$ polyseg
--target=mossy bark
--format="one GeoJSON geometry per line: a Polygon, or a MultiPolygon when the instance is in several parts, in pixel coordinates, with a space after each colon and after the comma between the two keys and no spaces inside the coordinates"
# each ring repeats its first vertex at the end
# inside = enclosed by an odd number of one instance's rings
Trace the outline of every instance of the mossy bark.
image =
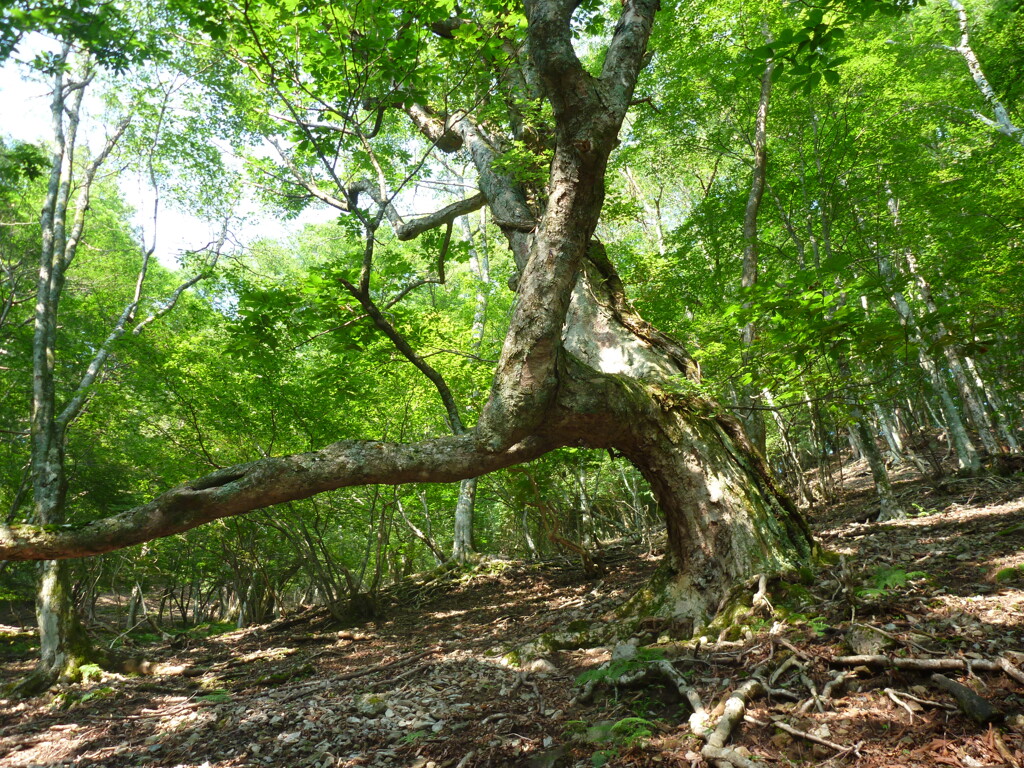
{"type": "MultiPolygon", "coordinates": [[[[607,376],[603,410],[594,398],[595,378],[592,370],[586,375],[589,395],[570,399],[591,440],[621,451],[646,477],[666,519],[668,548],[665,564],[623,610],[621,618],[659,616],[671,624],[675,634],[698,631],[712,622],[735,585],[743,583],[760,574],[775,575],[812,563],[816,551],[808,526],[792,503],[776,486],[736,420],[722,413],[716,403],[701,396],[673,394],[624,376],[607,376]]],[[[567,372],[566,380],[579,379],[583,374],[567,372]]]]}
{"type": "Polygon", "coordinates": [[[36,609],[40,642],[40,656],[36,669],[27,677],[15,686],[14,691],[17,695],[26,696],[36,695],[56,683],[75,681],[80,677],[80,669],[84,664],[95,663],[106,666],[109,658],[93,646],[75,611],[71,596],[67,561],[44,561],[40,567],[40,579],[36,602],[36,609]]]}

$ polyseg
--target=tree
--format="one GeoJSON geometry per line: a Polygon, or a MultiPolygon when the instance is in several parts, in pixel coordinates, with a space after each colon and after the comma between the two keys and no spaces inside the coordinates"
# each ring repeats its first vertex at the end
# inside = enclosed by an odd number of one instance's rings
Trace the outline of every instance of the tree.
{"type": "MultiPolygon", "coordinates": [[[[126,287],[127,302],[103,332],[104,336],[78,350],[79,360],[67,366],[63,359],[59,318],[71,268],[76,263],[89,221],[98,174],[127,133],[133,118],[140,121],[142,99],[117,119],[99,150],[89,158],[79,136],[85,96],[99,72],[95,58],[66,41],[46,66],[54,82],[51,101],[52,133],[49,173],[39,221],[40,244],[33,319],[29,477],[32,485],[32,519],[36,524],[53,529],[67,524],[68,461],[66,449],[69,430],[89,403],[119,342],[126,334],[137,335],[174,308],[182,294],[197,282],[216,261],[217,247],[212,262],[147,309],[145,296],[155,245],[140,247],[134,283],[126,287]]],[[[49,560],[42,563],[37,601],[37,614],[40,631],[40,665],[20,688],[29,693],[61,677],[72,677],[86,660],[102,659],[104,655],[92,648],[74,610],[67,562],[49,560]]],[[[154,146],[163,140],[163,113],[174,90],[172,85],[163,92],[156,122],[151,125],[148,175],[155,188],[157,175],[153,161],[154,146]]],[[[129,239],[128,247],[133,251],[138,245],[129,239]]],[[[12,514],[19,506],[17,498],[12,505],[12,514]]]]}
{"type": "MultiPolygon", "coordinates": [[[[705,625],[733,585],[756,573],[772,572],[807,561],[813,552],[809,533],[797,510],[779,493],[736,422],[695,389],[696,369],[684,348],[645,322],[629,304],[613,264],[594,235],[603,203],[608,159],[615,147],[640,74],[658,3],[654,0],[626,0],[590,73],[575,51],[575,29],[595,9],[567,0],[526,1],[523,34],[516,15],[503,6],[481,10],[479,18],[463,19],[430,4],[369,16],[312,3],[298,17],[287,16],[307,34],[299,61],[289,61],[291,81],[265,49],[250,52],[252,65],[279,94],[291,87],[285,102],[296,106],[307,70],[328,79],[333,65],[352,65],[338,50],[356,55],[435,46],[448,56],[484,61],[491,78],[498,77],[500,96],[481,117],[446,105],[413,77],[413,59],[395,59],[409,68],[405,82],[391,69],[375,84],[388,86],[366,98],[371,113],[403,114],[443,152],[467,151],[478,173],[479,195],[434,214],[394,224],[400,237],[449,222],[472,206],[486,202],[516,261],[518,300],[485,406],[476,425],[463,433],[407,444],[346,440],[308,453],[262,459],[223,469],[169,491],[138,507],[70,528],[30,525],[0,527],[0,556],[13,560],[86,556],[186,530],[210,521],[348,486],[371,483],[452,482],[529,460],[562,445],[581,445],[618,451],[636,465],[650,483],[668,523],[672,576],[657,598],[658,610],[705,625]],[[530,140],[530,130],[550,161],[544,185],[514,179],[496,148],[530,140]],[[525,119],[526,108],[551,118],[531,121],[525,119]]],[[[271,44],[285,8],[270,3],[238,17],[255,47],[271,44]]],[[[305,189],[356,215],[364,183],[348,184],[335,175],[331,193],[311,183],[305,189]]],[[[326,106],[313,100],[291,115],[312,154],[319,150],[309,110],[326,106]]],[[[354,126],[352,104],[339,98],[325,105],[354,126]]],[[[432,65],[450,68],[456,62],[438,59],[432,65]]],[[[380,199],[390,201],[393,192],[384,188],[380,199]]]]}

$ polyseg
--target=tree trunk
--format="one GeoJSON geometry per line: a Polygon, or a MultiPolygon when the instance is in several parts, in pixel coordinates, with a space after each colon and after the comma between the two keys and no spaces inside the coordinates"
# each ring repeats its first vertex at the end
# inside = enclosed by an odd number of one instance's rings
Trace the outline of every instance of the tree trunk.
{"type": "MultiPolygon", "coordinates": [[[[744,244],[742,267],[741,285],[745,292],[752,291],[757,282],[759,250],[758,229],[758,216],[766,184],[767,160],[767,119],[775,61],[770,58],[760,80],[760,90],[753,142],[754,157],[751,186],[745,208],[742,231],[744,244]]],[[[766,423],[759,388],[755,382],[740,386],[739,403],[743,407],[742,420],[752,443],[761,454],[766,457],[766,423]]],[[[752,367],[754,356],[750,353],[757,334],[756,324],[751,320],[744,325],[741,332],[744,367],[752,367]]],[[[764,35],[768,43],[773,41],[765,25],[764,35]]],[[[744,308],[750,308],[751,304],[748,298],[744,303],[744,308]]]]}
{"type": "Polygon", "coordinates": [[[851,416],[853,420],[852,429],[856,431],[859,443],[870,468],[879,502],[879,514],[876,520],[881,521],[903,518],[907,516],[905,511],[899,505],[892,490],[886,466],[878,446],[867,416],[859,405],[854,405],[851,409],[851,416]]]}
{"type": "MultiPolygon", "coordinates": [[[[916,316],[902,291],[894,286],[893,270],[887,255],[880,250],[876,254],[880,273],[891,292],[890,300],[903,326],[910,335],[917,348],[919,364],[928,376],[933,390],[938,397],[946,426],[948,430],[957,456],[960,470],[971,473],[978,473],[981,465],[977,450],[969,436],[950,393],[945,377],[928,351],[916,316]]],[[[896,201],[890,196],[888,207],[896,225],[901,225],[896,201]]],[[[913,255],[907,251],[908,264],[913,264],[913,255]]]]}
{"type": "Polygon", "coordinates": [[[1021,448],[1013,432],[1013,428],[1001,400],[994,387],[989,386],[982,377],[973,359],[969,356],[965,356],[964,361],[973,378],[978,389],[984,396],[990,406],[1000,433],[1010,452],[1019,453],[1021,448]]]}
{"type": "Polygon", "coordinates": [[[452,557],[458,562],[463,563],[467,561],[475,550],[473,543],[473,526],[475,501],[478,479],[474,477],[463,480],[460,484],[455,513],[452,557]]]}
{"type": "MultiPolygon", "coordinates": [[[[809,562],[814,551],[809,530],[791,502],[779,493],[738,423],[703,401],[665,394],[628,379],[617,378],[608,382],[610,400],[616,403],[616,416],[599,431],[614,430],[611,445],[627,456],[648,481],[668,524],[668,549],[666,563],[650,585],[632,601],[635,610],[685,622],[694,632],[710,623],[733,586],[759,574],[779,573],[809,562]]],[[[586,407],[594,395],[588,394],[575,405],[586,407]]],[[[600,434],[596,424],[587,430],[592,435],[600,434]]]]}
{"type": "Polygon", "coordinates": [[[796,450],[790,438],[788,427],[775,404],[774,398],[769,390],[765,387],[762,391],[762,396],[769,407],[783,446],[783,453],[798,494],[801,501],[811,506],[815,504],[815,498],[807,482],[796,450]]]}

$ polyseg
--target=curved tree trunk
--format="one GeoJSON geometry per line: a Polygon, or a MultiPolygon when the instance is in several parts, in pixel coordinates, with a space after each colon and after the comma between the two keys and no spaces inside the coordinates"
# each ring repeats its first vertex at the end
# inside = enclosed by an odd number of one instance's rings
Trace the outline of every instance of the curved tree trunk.
{"type": "MultiPolygon", "coordinates": [[[[498,172],[493,142],[468,115],[441,121],[425,110],[410,109],[410,116],[440,149],[464,147],[477,167],[481,192],[507,239],[519,269],[517,305],[479,424],[463,432],[404,445],[364,441],[340,441],[315,452],[265,459],[221,470],[169,491],[146,504],[76,528],[55,530],[36,526],[0,526],[0,558],[35,559],[93,554],[186,530],[214,520],[341,487],[374,483],[453,482],[530,460],[550,450],[567,445],[616,449],[630,459],[648,480],[666,518],[670,547],[667,570],[652,585],[649,609],[697,627],[707,624],[737,581],[807,563],[814,549],[809,532],[796,510],[775,487],[737,422],[706,398],[685,394],[699,374],[684,348],[646,323],[630,307],[615,269],[593,236],[603,204],[606,167],[631,100],[658,4],[657,0],[625,0],[598,77],[587,72],[574,54],[571,22],[576,0],[526,0],[529,61],[523,63],[526,82],[535,83],[552,107],[554,150],[547,189],[530,205],[520,184],[498,172]]],[[[447,224],[464,209],[453,207],[402,226],[407,233],[422,224],[447,224]]],[[[339,209],[348,210],[349,194],[337,197],[339,209]]]]}
{"type": "Polygon", "coordinates": [[[705,403],[659,401],[653,397],[644,419],[634,422],[633,449],[622,448],[649,482],[665,516],[667,525],[669,578],[654,592],[655,602],[645,608],[655,614],[691,623],[694,631],[711,621],[732,587],[757,574],[776,574],[810,561],[813,547],[809,531],[795,507],[777,491],[736,421],[706,409],[705,403]]]}
{"type": "Polygon", "coordinates": [[[566,410],[554,429],[579,436],[577,445],[620,450],[640,471],[649,483],[666,520],[669,543],[667,569],[643,598],[643,609],[697,628],[709,623],[732,587],[757,574],[778,573],[811,561],[814,545],[807,525],[791,501],[775,486],[758,453],[750,444],[740,423],[706,398],[671,391],[673,379],[698,375],[683,348],[644,323],[626,301],[618,278],[600,247],[591,247],[565,328],[565,349],[573,354],[560,378],[559,408],[566,410]]]}

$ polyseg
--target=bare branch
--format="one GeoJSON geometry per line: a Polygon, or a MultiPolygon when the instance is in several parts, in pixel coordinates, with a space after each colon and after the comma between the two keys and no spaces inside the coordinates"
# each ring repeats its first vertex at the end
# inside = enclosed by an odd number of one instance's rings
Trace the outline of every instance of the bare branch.
{"type": "Polygon", "coordinates": [[[424,232],[445,225],[450,226],[455,219],[473,212],[483,207],[487,202],[485,197],[481,192],[471,197],[453,203],[436,212],[415,218],[408,222],[403,223],[395,228],[397,239],[404,241],[414,239],[424,232]]]}
{"type": "Polygon", "coordinates": [[[94,555],[195,528],[205,523],[336,489],[359,485],[457,481],[528,461],[556,447],[554,442],[532,437],[499,454],[479,451],[475,434],[470,433],[409,444],[397,444],[372,441],[341,441],[314,452],[260,460],[223,469],[167,492],[147,504],[82,525],[65,526],[0,525],[0,560],[41,560],[94,555]]]}

